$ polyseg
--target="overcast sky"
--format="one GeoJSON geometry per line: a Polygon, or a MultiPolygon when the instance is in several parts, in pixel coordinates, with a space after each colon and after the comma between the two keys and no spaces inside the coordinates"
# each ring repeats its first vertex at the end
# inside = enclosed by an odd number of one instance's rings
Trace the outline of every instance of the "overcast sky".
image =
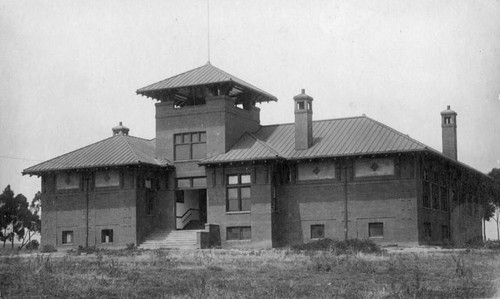
{"type": "MultiPolygon", "coordinates": [[[[293,122],[293,98],[303,87],[314,99],[314,120],[327,119],[364,114],[441,151],[440,113],[448,105],[458,113],[458,155],[460,160],[483,172],[500,166],[500,95],[500,1],[486,1],[258,1],[210,0],[210,48],[212,64],[278,97],[278,103],[260,104],[262,124],[293,122]]],[[[207,60],[207,1],[62,1],[0,1],[0,189],[10,184],[16,193],[24,193],[30,200],[40,187],[40,178],[21,176],[21,171],[30,166],[111,136],[111,128],[121,121],[130,129],[130,135],[146,138],[155,138],[154,101],[134,94],[136,89],[205,64],[207,60]]]]}

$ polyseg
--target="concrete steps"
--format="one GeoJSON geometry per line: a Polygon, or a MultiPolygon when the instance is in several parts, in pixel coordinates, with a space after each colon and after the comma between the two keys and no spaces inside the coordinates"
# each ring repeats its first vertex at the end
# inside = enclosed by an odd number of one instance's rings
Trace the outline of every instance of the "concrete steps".
{"type": "Polygon", "coordinates": [[[144,249],[156,249],[160,248],[179,249],[195,249],[199,248],[199,244],[197,244],[197,232],[202,230],[159,230],[153,232],[147,237],[146,241],[140,244],[139,248],[144,249]]]}

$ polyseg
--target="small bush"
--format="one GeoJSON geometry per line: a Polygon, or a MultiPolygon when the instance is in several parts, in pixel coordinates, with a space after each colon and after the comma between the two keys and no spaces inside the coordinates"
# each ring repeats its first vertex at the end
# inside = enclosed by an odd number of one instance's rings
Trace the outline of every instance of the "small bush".
{"type": "Polygon", "coordinates": [[[477,236],[469,240],[465,243],[466,247],[473,248],[477,248],[484,247],[485,244],[483,240],[482,236],[477,236]]]}
{"type": "Polygon", "coordinates": [[[29,250],[36,250],[38,249],[40,244],[39,244],[38,240],[32,240],[27,244],[26,245],[26,249],[29,250]]]}
{"type": "Polygon", "coordinates": [[[129,250],[134,250],[136,247],[134,243],[127,243],[126,245],[126,249],[129,250]]]}
{"type": "Polygon", "coordinates": [[[358,239],[351,239],[340,241],[326,238],[308,243],[291,246],[293,250],[302,251],[330,251],[337,255],[346,254],[369,253],[381,253],[381,249],[377,244],[370,240],[366,239],[362,240],[358,239]]]}
{"type": "Polygon", "coordinates": [[[56,252],[57,250],[53,245],[47,244],[43,246],[41,252],[43,253],[47,253],[56,252]]]}
{"type": "Polygon", "coordinates": [[[488,249],[493,249],[497,250],[500,249],[500,241],[493,241],[489,240],[484,243],[484,247],[488,249]]]}

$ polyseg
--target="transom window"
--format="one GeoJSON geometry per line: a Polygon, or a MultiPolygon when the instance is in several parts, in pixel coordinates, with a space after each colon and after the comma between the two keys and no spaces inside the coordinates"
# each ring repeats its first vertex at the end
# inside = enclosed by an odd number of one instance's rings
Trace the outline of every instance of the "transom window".
{"type": "Polygon", "coordinates": [[[190,132],[192,133],[174,134],[174,158],[176,161],[187,160],[192,160],[201,159],[206,157],[206,132],[190,132]]]}
{"type": "Polygon", "coordinates": [[[251,227],[249,226],[242,226],[240,227],[227,227],[227,240],[250,240],[251,238],[251,227]]]}
{"type": "Polygon", "coordinates": [[[251,211],[251,178],[250,174],[238,174],[236,175],[229,175],[227,178],[227,182],[228,186],[227,191],[227,196],[226,211],[230,212],[237,211],[251,211]]]}

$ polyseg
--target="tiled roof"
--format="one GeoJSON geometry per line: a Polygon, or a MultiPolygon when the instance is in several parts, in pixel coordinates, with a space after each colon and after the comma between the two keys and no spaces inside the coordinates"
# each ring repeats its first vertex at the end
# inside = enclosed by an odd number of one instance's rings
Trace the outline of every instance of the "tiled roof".
{"type": "Polygon", "coordinates": [[[277,101],[276,97],[232,75],[208,63],[202,66],[155,83],[139,89],[135,93],[151,97],[154,92],[159,91],[179,88],[197,86],[202,85],[223,83],[230,82],[253,91],[262,96],[264,101],[277,101]]]}
{"type": "Polygon", "coordinates": [[[63,155],[41,163],[24,170],[22,174],[39,174],[44,172],[65,170],[72,169],[77,169],[134,165],[138,165],[167,166],[172,164],[165,158],[155,158],[155,140],[148,140],[126,135],[119,134],[63,155]]]}
{"type": "Polygon", "coordinates": [[[434,151],[425,145],[381,123],[367,117],[366,116],[318,121],[313,122],[313,145],[305,150],[295,150],[295,124],[287,124],[264,126],[253,135],[244,135],[227,153],[213,156],[203,160],[201,164],[221,163],[235,161],[243,161],[259,159],[281,158],[290,159],[301,159],[355,155],[374,154],[427,150],[434,151]],[[263,148],[267,149],[266,153],[263,148]]]}

